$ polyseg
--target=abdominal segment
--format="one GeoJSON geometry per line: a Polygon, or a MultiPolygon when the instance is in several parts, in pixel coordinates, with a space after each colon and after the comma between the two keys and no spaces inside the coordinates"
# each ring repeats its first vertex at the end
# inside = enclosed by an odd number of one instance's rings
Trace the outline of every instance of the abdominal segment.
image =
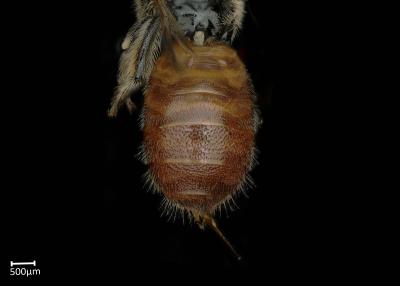
{"type": "Polygon", "coordinates": [[[173,65],[168,63],[168,58],[161,56],[157,63],[145,95],[144,118],[144,146],[151,176],[161,193],[171,202],[185,209],[202,214],[210,214],[225,200],[234,195],[242,185],[250,168],[254,146],[254,106],[248,78],[243,65],[230,48],[217,46],[215,51],[210,51],[210,47],[196,47],[193,55],[183,56],[184,68],[177,71],[173,65]],[[218,64],[218,72],[210,68],[210,62],[218,64]],[[205,53],[208,61],[201,58],[205,53]],[[192,64],[206,62],[208,65],[192,64]],[[227,63],[233,63],[230,67],[227,63]]]}

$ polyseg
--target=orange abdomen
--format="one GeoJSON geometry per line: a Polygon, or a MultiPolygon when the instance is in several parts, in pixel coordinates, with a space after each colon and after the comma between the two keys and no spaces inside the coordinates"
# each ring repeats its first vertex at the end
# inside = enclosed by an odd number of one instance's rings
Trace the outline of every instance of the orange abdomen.
{"type": "Polygon", "coordinates": [[[146,90],[143,116],[144,122],[144,145],[150,176],[158,190],[162,192],[169,201],[192,212],[211,214],[218,206],[242,188],[254,156],[254,139],[257,121],[254,103],[254,97],[247,71],[234,50],[222,44],[208,46],[192,46],[193,54],[177,50],[177,64],[172,62],[171,58],[163,53],[157,62],[146,90]]]}

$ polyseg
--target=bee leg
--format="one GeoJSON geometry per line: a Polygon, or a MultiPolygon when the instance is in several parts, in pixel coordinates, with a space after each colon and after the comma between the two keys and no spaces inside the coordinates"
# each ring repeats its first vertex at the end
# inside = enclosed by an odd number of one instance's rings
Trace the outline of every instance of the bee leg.
{"type": "Polygon", "coordinates": [[[121,45],[122,50],[127,50],[131,44],[134,38],[134,36],[139,28],[141,23],[137,23],[133,25],[132,25],[130,29],[128,31],[121,45]]]}
{"type": "Polygon", "coordinates": [[[131,112],[134,108],[134,103],[129,99],[130,94],[136,91],[140,88],[141,84],[135,81],[131,81],[133,82],[126,82],[122,84],[119,85],[117,89],[113,98],[112,99],[110,107],[108,111],[108,116],[112,118],[116,117],[120,108],[125,104],[131,112]]]}
{"type": "Polygon", "coordinates": [[[160,18],[153,18],[148,29],[148,33],[145,35],[140,52],[138,56],[138,60],[136,68],[135,79],[139,80],[150,75],[146,75],[145,69],[149,70],[149,65],[153,65],[156,57],[157,52],[159,48],[160,42],[155,40],[156,35],[160,28],[160,18]]]}
{"type": "Polygon", "coordinates": [[[119,109],[125,104],[130,112],[132,112],[134,108],[134,104],[130,99],[130,95],[146,84],[158,55],[161,46],[159,34],[160,22],[159,17],[145,19],[137,28],[134,24],[131,31],[137,31],[137,35],[135,39],[131,38],[130,31],[122,44],[123,48],[127,48],[122,54],[120,62],[120,75],[118,79],[119,84],[112,100],[108,115],[111,117],[116,117],[119,109]]]}
{"type": "Polygon", "coordinates": [[[245,5],[244,0],[222,0],[221,3],[222,8],[221,19],[221,29],[220,34],[225,38],[224,40],[232,42],[235,38],[238,32],[242,25],[243,20],[245,11],[245,5]]]}
{"type": "Polygon", "coordinates": [[[131,98],[128,98],[126,101],[126,106],[128,110],[129,114],[132,114],[135,108],[135,104],[133,102],[131,98]]]}

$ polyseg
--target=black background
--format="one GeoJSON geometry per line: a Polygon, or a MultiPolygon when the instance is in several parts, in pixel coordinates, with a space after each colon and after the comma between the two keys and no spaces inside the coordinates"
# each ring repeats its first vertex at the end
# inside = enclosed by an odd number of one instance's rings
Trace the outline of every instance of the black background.
{"type": "MultiPolygon", "coordinates": [[[[322,81],[331,75],[319,68],[335,61],[335,54],[327,55],[325,49],[332,44],[323,36],[331,32],[328,28],[316,27],[319,21],[310,18],[304,5],[288,6],[261,1],[250,1],[242,33],[235,44],[252,77],[264,123],[257,136],[260,164],[251,172],[257,186],[249,192],[249,197],[239,200],[240,210],[218,219],[221,227],[245,259],[238,264],[213,233],[200,231],[197,227],[168,222],[165,218],[160,218],[159,197],[146,192],[141,177],[146,168],[134,157],[142,138],[137,122],[138,112],[130,116],[124,110],[117,120],[106,119],[106,110],[115,85],[120,42],[135,19],[129,1],[115,1],[56,4],[19,3],[8,11],[12,16],[10,22],[4,24],[4,61],[7,73],[3,76],[2,107],[3,152],[2,169],[3,216],[2,232],[5,257],[2,261],[7,276],[9,261],[36,260],[41,271],[41,279],[53,277],[57,279],[85,276],[90,278],[117,277],[134,278],[146,269],[155,273],[166,270],[178,273],[189,270],[207,276],[211,273],[235,270],[236,275],[252,271],[263,275],[264,279],[314,277],[316,272],[348,271],[348,264],[336,265],[336,258],[340,255],[346,236],[338,230],[346,205],[336,204],[343,196],[331,174],[330,160],[337,155],[336,141],[328,131],[330,123],[324,122],[332,108],[331,83],[323,86],[322,81]]],[[[136,100],[140,107],[142,100],[139,95],[136,100]]]]}

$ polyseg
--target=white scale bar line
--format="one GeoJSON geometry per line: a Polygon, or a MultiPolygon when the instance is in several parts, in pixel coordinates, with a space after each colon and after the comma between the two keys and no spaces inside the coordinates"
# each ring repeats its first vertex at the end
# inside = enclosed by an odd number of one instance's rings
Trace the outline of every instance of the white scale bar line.
{"type": "Polygon", "coordinates": [[[36,266],[36,262],[35,260],[32,262],[16,262],[10,261],[11,267],[15,266],[16,265],[31,265],[36,266]]]}

